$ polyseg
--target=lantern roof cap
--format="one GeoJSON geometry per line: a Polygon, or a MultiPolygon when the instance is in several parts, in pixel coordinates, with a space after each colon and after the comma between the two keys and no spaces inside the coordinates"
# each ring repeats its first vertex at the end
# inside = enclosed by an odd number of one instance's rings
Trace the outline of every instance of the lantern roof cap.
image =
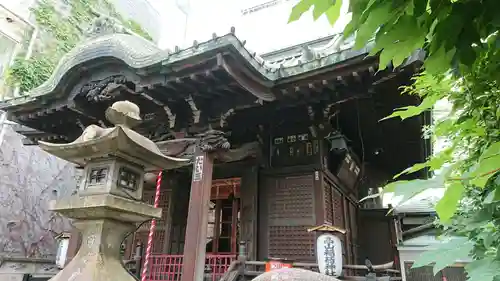
{"type": "Polygon", "coordinates": [[[338,232],[342,234],[345,234],[347,231],[345,229],[330,225],[324,224],[322,224],[322,225],[311,228],[310,228],[306,231],[311,232],[338,232]]]}
{"type": "Polygon", "coordinates": [[[111,128],[105,128],[95,125],[88,126],[76,140],[70,143],[65,143],[59,144],[39,141],[39,146],[44,150],[67,161],[83,166],[92,160],[111,156],[127,160],[143,167],[146,171],[165,170],[181,167],[189,164],[191,160],[172,157],[163,154],[154,142],[131,129],[141,121],[139,107],[134,103],[127,101],[118,101],[106,110],[106,117],[115,126],[111,128]]]}

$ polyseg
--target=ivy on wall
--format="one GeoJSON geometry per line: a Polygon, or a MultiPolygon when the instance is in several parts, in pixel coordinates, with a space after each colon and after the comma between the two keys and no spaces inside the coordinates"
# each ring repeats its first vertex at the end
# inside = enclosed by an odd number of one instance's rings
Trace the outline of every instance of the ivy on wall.
{"type": "Polygon", "coordinates": [[[24,60],[24,54],[20,54],[15,60],[13,64],[8,70],[7,81],[10,86],[19,85],[21,93],[26,92],[40,85],[49,78],[55,67],[64,54],[68,52],[78,44],[82,39],[87,26],[95,17],[92,7],[98,7],[106,14],[116,19],[125,27],[148,40],[152,40],[151,36],[135,21],[126,19],[116,11],[114,5],[107,0],[73,0],[69,2],[70,8],[69,14],[65,15],[61,12],[56,10],[55,3],[50,0],[41,0],[37,6],[31,9],[41,33],[40,40],[42,44],[40,49],[33,53],[30,59],[24,60]]]}

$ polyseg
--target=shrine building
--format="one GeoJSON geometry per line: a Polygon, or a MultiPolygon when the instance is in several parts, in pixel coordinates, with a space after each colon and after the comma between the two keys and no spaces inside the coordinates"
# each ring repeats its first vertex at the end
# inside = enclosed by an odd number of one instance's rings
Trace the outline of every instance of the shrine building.
{"type": "MultiPolygon", "coordinates": [[[[378,56],[368,56],[372,43],[359,50],[353,49],[353,39],[335,35],[260,56],[248,50],[232,29],[228,35],[216,36],[206,42],[195,42],[187,49],[162,50],[142,38],[127,34],[102,34],[82,43],[64,57],[48,81],[26,95],[4,102],[0,108],[8,112],[9,119],[30,128],[21,132],[34,144],[43,141],[67,143],[75,140],[88,125],[111,126],[104,115],[107,108],[116,101],[127,100],[139,105],[143,121],[135,130],[156,143],[165,155],[192,160],[185,167],[163,172],[160,203],[164,215],[157,225],[150,259],[149,280],[181,280],[181,274],[201,262],[198,250],[203,249],[205,262],[210,265],[226,267],[237,257],[239,246],[244,244],[246,259],[262,261],[273,258],[315,263],[315,234],[306,230],[324,223],[347,230],[342,237],[344,262],[350,264],[362,263],[367,256],[375,263],[386,263],[397,258],[391,219],[382,205],[369,207],[358,200],[392,179],[393,175],[418,162],[423,162],[430,151],[429,143],[421,138],[423,125],[430,122],[429,115],[405,120],[380,120],[398,107],[418,104],[418,97],[401,94],[400,87],[411,83],[411,77],[421,66],[420,54],[410,57],[401,67],[378,70],[378,56]],[[223,135],[230,142],[230,150],[203,152],[203,140],[223,135]],[[196,167],[199,157],[205,157],[203,168],[196,167]]],[[[148,223],[127,240],[123,259],[131,259],[138,243],[146,243],[149,230],[148,223]]],[[[151,174],[143,199],[153,203],[155,177],[151,174]]],[[[76,233],[70,243],[69,259],[74,255],[79,242],[76,233]]]]}

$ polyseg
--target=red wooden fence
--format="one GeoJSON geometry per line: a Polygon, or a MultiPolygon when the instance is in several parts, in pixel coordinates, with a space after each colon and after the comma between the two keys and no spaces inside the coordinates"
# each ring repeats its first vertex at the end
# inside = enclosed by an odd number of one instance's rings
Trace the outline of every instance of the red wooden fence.
{"type": "MultiPolygon", "coordinates": [[[[150,258],[148,267],[148,281],[179,281],[182,273],[183,255],[151,255],[150,258]]],[[[218,281],[222,275],[226,272],[232,261],[236,260],[236,255],[232,254],[206,254],[205,271],[205,280],[214,281],[218,281]]]]}

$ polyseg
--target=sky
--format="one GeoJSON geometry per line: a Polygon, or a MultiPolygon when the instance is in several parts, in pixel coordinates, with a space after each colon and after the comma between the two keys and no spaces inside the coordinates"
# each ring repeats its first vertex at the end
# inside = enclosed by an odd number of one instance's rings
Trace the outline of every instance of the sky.
{"type": "Polygon", "coordinates": [[[347,4],[343,8],[343,14],[336,25],[332,27],[324,16],[314,22],[312,18],[312,12],[307,13],[297,22],[287,24],[289,13],[298,0],[282,0],[277,5],[243,16],[242,10],[261,4],[269,2],[268,0],[214,0],[210,1],[202,0],[149,0],[150,4],[155,7],[162,17],[162,36],[159,43],[161,48],[172,48],[176,45],[183,47],[191,45],[194,40],[201,42],[209,40],[214,32],[218,35],[228,34],[233,25],[236,29],[236,35],[241,40],[246,40],[249,49],[258,53],[264,53],[316,39],[332,34],[341,32],[343,28],[349,19],[347,15],[347,4]],[[186,22],[186,17],[176,5],[176,2],[189,7],[189,15],[186,22]]]}

